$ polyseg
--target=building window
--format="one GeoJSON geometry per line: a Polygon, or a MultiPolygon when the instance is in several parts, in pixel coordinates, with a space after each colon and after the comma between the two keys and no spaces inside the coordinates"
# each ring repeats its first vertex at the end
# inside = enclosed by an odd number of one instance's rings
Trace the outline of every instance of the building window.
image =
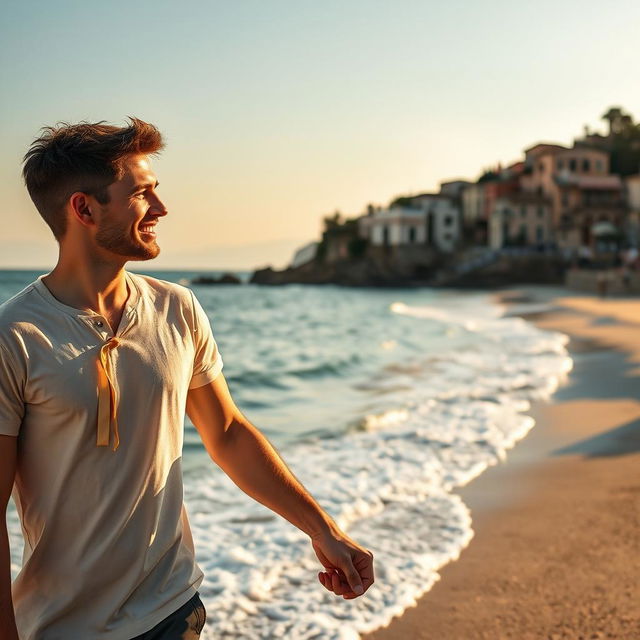
{"type": "Polygon", "coordinates": [[[408,230],[408,241],[410,244],[416,242],[416,231],[415,227],[411,226],[408,230]]]}
{"type": "Polygon", "coordinates": [[[537,226],[536,229],[536,242],[540,244],[541,243],[543,242],[544,238],[544,230],[542,226],[537,226]]]}
{"type": "Polygon", "coordinates": [[[526,206],[522,204],[520,212],[522,218],[525,218],[526,216],[526,206]]]}
{"type": "Polygon", "coordinates": [[[446,217],[445,215],[443,222],[444,226],[451,226],[453,223],[453,218],[451,215],[447,215],[446,217]]]}
{"type": "Polygon", "coordinates": [[[567,192],[563,190],[561,198],[561,202],[563,207],[567,207],[569,203],[569,197],[567,192]]]}
{"type": "Polygon", "coordinates": [[[521,225],[519,231],[519,237],[522,243],[526,243],[527,235],[527,229],[526,225],[521,225]]]}
{"type": "Polygon", "coordinates": [[[537,212],[538,218],[543,218],[544,216],[544,207],[542,206],[538,206],[537,212]]]}
{"type": "Polygon", "coordinates": [[[570,159],[569,162],[569,169],[574,172],[576,171],[577,164],[575,159],[570,159]]]}
{"type": "Polygon", "coordinates": [[[538,169],[540,173],[544,172],[544,163],[540,162],[539,164],[538,162],[538,169]]]}
{"type": "Polygon", "coordinates": [[[590,163],[589,159],[585,158],[582,162],[582,168],[584,172],[589,172],[590,170],[590,163]]]}
{"type": "Polygon", "coordinates": [[[603,164],[601,160],[596,160],[595,163],[595,167],[598,172],[602,172],[603,170],[603,164]]]}
{"type": "Polygon", "coordinates": [[[564,166],[564,162],[562,160],[558,160],[557,163],[557,169],[559,170],[563,169],[564,166]]]}

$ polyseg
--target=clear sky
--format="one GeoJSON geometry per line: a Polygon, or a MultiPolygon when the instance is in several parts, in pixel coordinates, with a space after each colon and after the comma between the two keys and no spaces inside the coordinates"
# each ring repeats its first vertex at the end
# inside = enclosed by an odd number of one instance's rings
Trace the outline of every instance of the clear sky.
{"type": "Polygon", "coordinates": [[[640,2],[621,0],[611,5],[590,0],[539,0],[531,4],[510,1],[356,0],[298,0],[178,1],[3,0],[0,11],[0,266],[53,267],[58,251],[52,235],[31,204],[20,178],[21,158],[40,127],[60,121],[105,120],[121,125],[129,114],[155,123],[165,135],[168,147],[154,165],[170,212],[159,227],[160,256],[144,267],[252,268],[271,264],[284,267],[296,247],[319,237],[322,216],[338,209],[349,216],[361,213],[369,202],[385,204],[397,194],[436,189],[439,181],[457,177],[476,178],[485,166],[517,160],[524,148],[540,140],[568,143],[587,125],[604,129],[600,117],[610,105],[619,105],[640,119],[640,2]]]}

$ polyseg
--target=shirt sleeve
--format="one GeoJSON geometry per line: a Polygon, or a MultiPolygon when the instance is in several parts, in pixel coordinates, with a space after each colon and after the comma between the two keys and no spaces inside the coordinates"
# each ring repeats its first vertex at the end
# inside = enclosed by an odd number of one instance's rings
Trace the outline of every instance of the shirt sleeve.
{"type": "Polygon", "coordinates": [[[201,304],[190,289],[194,315],[193,336],[195,349],[192,378],[189,385],[189,389],[202,386],[214,380],[223,368],[223,361],[216,342],[214,338],[209,319],[201,304]]]}
{"type": "Polygon", "coordinates": [[[18,436],[25,411],[23,395],[23,387],[20,375],[16,369],[14,362],[6,348],[0,343],[0,435],[18,436]]]}

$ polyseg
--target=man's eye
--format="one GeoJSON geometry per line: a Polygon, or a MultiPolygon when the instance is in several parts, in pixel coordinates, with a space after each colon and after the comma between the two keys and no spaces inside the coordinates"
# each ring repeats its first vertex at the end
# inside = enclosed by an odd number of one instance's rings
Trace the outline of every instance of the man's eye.
{"type": "Polygon", "coordinates": [[[145,196],[145,192],[141,192],[136,194],[135,195],[136,198],[140,198],[145,196]]]}

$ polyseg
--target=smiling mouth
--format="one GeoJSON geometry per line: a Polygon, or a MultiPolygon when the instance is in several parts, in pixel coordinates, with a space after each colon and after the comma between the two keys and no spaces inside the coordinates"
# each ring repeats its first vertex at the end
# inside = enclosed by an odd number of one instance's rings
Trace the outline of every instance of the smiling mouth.
{"type": "Polygon", "coordinates": [[[154,228],[151,226],[146,226],[138,229],[141,236],[147,236],[151,238],[156,237],[156,233],[154,228]]]}

